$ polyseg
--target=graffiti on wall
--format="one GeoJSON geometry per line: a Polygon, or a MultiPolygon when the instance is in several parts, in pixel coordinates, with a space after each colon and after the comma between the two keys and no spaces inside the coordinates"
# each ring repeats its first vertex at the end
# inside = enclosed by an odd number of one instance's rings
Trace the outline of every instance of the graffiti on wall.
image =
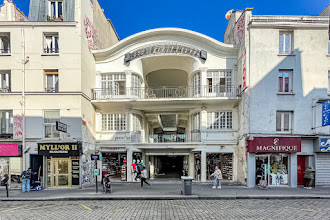
{"type": "Polygon", "coordinates": [[[23,119],[21,115],[15,115],[14,118],[14,139],[21,139],[23,134],[23,119]]]}
{"type": "Polygon", "coordinates": [[[245,13],[243,13],[237,21],[236,24],[236,40],[235,38],[236,45],[240,45],[242,42],[245,36],[245,13]]]}
{"type": "Polygon", "coordinates": [[[96,28],[95,30],[93,23],[88,19],[90,18],[85,18],[84,23],[86,36],[88,44],[89,51],[91,52],[91,50],[96,50],[97,48],[97,33],[96,28]]]}
{"type": "Polygon", "coordinates": [[[95,166],[95,162],[91,160],[91,158],[90,154],[84,154],[86,155],[82,155],[82,184],[84,187],[87,186],[94,184],[95,184],[95,178],[93,174],[94,172],[95,166]]]}

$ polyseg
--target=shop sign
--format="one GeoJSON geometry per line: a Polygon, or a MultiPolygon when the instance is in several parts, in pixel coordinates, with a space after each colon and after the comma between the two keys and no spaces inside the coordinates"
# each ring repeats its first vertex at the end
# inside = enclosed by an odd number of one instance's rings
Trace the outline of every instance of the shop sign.
{"type": "Polygon", "coordinates": [[[50,156],[79,156],[81,153],[81,144],[79,143],[39,143],[38,146],[38,153],[39,155],[50,156]]]}
{"type": "Polygon", "coordinates": [[[320,151],[323,152],[330,152],[330,139],[320,139],[320,151]]]}
{"type": "Polygon", "coordinates": [[[97,154],[98,155],[92,154],[91,155],[91,160],[99,160],[99,155],[97,154]]]}
{"type": "Polygon", "coordinates": [[[0,144],[0,157],[15,157],[19,156],[19,149],[18,144],[0,144]]]}
{"type": "Polygon", "coordinates": [[[57,121],[56,122],[56,130],[62,132],[67,133],[67,125],[61,122],[57,121]]]}
{"type": "Polygon", "coordinates": [[[322,126],[326,126],[330,125],[330,100],[327,101],[322,103],[322,126]]]}
{"type": "Polygon", "coordinates": [[[301,152],[301,138],[299,137],[254,137],[254,139],[248,142],[248,152],[255,153],[294,153],[301,152]]]}

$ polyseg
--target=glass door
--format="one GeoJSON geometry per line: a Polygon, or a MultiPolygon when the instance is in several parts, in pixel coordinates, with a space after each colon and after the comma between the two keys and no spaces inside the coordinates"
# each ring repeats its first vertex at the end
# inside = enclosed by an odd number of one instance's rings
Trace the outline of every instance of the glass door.
{"type": "Polygon", "coordinates": [[[259,155],[257,156],[256,157],[256,185],[258,185],[261,180],[266,180],[268,185],[270,180],[269,174],[270,174],[269,156],[270,155],[259,155]]]}
{"type": "Polygon", "coordinates": [[[51,183],[51,187],[71,187],[72,182],[71,166],[71,159],[67,158],[52,158],[51,161],[51,177],[50,181],[51,183]]]}

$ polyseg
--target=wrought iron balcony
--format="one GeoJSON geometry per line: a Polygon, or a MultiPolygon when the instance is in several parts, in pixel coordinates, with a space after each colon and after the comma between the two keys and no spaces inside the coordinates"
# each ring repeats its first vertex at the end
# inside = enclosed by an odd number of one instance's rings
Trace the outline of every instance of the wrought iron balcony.
{"type": "Polygon", "coordinates": [[[49,54],[55,54],[59,53],[59,48],[44,48],[44,53],[49,54]]]}
{"type": "Polygon", "coordinates": [[[54,93],[58,92],[58,88],[48,87],[49,88],[45,88],[45,92],[50,93],[54,93]]]}
{"type": "Polygon", "coordinates": [[[12,139],[13,138],[13,134],[11,133],[0,133],[0,139],[12,139]]]}
{"type": "Polygon", "coordinates": [[[10,87],[6,87],[4,88],[0,88],[0,93],[7,93],[11,92],[11,91],[10,87]]]}
{"type": "Polygon", "coordinates": [[[6,48],[4,49],[0,49],[0,54],[10,54],[11,52],[10,48],[6,48]]]}
{"type": "Polygon", "coordinates": [[[143,87],[121,89],[121,90],[109,88],[101,89],[92,89],[92,100],[101,100],[124,99],[160,99],[183,98],[193,98],[216,97],[236,97],[240,96],[241,90],[241,86],[233,86],[217,85],[215,86],[206,86],[195,88],[197,87],[167,87],[141,88],[143,87]]]}

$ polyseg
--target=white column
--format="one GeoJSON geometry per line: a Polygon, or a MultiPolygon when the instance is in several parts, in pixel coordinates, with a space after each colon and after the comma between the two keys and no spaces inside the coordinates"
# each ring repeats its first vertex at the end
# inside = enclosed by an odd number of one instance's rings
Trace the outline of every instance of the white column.
{"type": "Polygon", "coordinates": [[[131,95],[131,86],[132,88],[131,81],[132,71],[130,70],[125,70],[126,78],[126,95],[129,96],[131,95]]]}
{"type": "Polygon", "coordinates": [[[206,182],[206,149],[203,149],[201,152],[201,182],[206,182]]]}
{"type": "Polygon", "coordinates": [[[207,72],[208,68],[204,67],[202,68],[200,68],[201,84],[201,96],[204,97],[206,96],[207,86],[207,72]]]}
{"type": "Polygon", "coordinates": [[[132,176],[131,165],[133,161],[133,152],[130,148],[127,152],[127,180],[128,182],[132,181],[132,176]]]}
{"type": "Polygon", "coordinates": [[[155,165],[155,158],[152,154],[150,157],[149,155],[150,161],[150,179],[154,179],[155,165]]]}
{"type": "Polygon", "coordinates": [[[201,125],[201,142],[204,143],[206,141],[207,137],[207,114],[206,107],[203,106],[201,109],[200,115],[201,125]]]}
{"type": "Polygon", "coordinates": [[[8,135],[9,131],[9,127],[10,121],[9,112],[6,112],[6,132],[8,135]]]}
{"type": "Polygon", "coordinates": [[[255,154],[247,153],[247,161],[248,165],[247,174],[247,187],[253,187],[255,186],[256,172],[256,163],[255,154]]]}
{"type": "Polygon", "coordinates": [[[290,160],[289,169],[289,182],[290,180],[289,185],[292,187],[297,187],[297,153],[295,153],[288,156],[290,157],[289,162],[290,160]]]}
{"type": "Polygon", "coordinates": [[[189,176],[194,178],[195,169],[194,162],[195,164],[194,157],[194,152],[190,152],[189,155],[188,163],[189,169],[188,174],[189,172],[189,176]]]}

